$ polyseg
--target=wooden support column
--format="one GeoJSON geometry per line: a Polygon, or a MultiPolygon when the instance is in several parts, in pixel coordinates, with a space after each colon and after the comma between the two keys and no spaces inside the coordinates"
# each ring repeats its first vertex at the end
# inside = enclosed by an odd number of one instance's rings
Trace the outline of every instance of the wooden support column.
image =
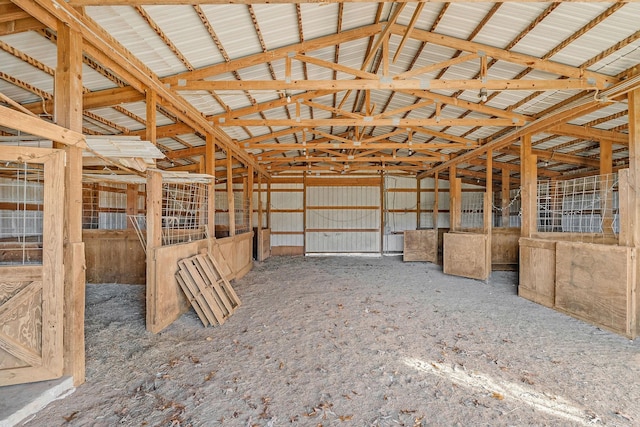
{"type": "Polygon", "coordinates": [[[204,155],[205,163],[205,173],[212,176],[212,182],[209,188],[208,211],[208,217],[207,225],[209,232],[209,237],[215,237],[215,178],[216,174],[215,167],[215,136],[209,133],[206,134],[205,157],[204,155]]]}
{"type": "Polygon", "coordinates": [[[485,191],[483,215],[483,229],[485,234],[490,234],[492,226],[492,218],[493,196],[493,162],[492,151],[490,148],[487,152],[486,177],[485,191]]]}
{"type": "Polygon", "coordinates": [[[438,230],[439,212],[439,177],[437,171],[434,175],[434,198],[433,209],[432,213],[433,217],[432,221],[434,230],[438,230]]]}
{"type": "Polygon", "coordinates": [[[205,173],[215,177],[215,136],[209,133],[206,135],[205,156],[205,173]]]}
{"type": "Polygon", "coordinates": [[[640,247],[640,199],[635,189],[639,189],[640,177],[640,88],[629,93],[628,97],[629,125],[629,177],[631,217],[630,225],[631,243],[636,248],[640,247]]]}
{"type": "Polygon", "coordinates": [[[638,277],[640,277],[640,256],[638,256],[638,248],[640,248],[640,198],[637,193],[640,183],[640,89],[636,89],[628,94],[629,139],[629,186],[627,208],[630,214],[631,219],[629,225],[632,245],[635,249],[635,282],[631,292],[632,306],[635,306],[635,312],[631,314],[631,327],[637,335],[640,331],[640,289],[638,289],[638,277]]]}
{"type": "Polygon", "coordinates": [[[450,205],[449,209],[450,213],[450,230],[455,231],[460,230],[461,226],[461,179],[456,177],[457,169],[455,165],[452,165],[449,170],[450,189],[449,187],[450,195],[450,205]]]}
{"type": "Polygon", "coordinates": [[[493,153],[492,149],[489,149],[486,154],[487,158],[486,165],[486,177],[483,212],[483,231],[485,235],[485,249],[486,253],[485,262],[485,267],[488,277],[490,276],[492,267],[492,254],[491,250],[492,240],[492,224],[493,202],[493,153]]]}
{"type": "MultiPolygon", "coordinates": [[[[138,214],[138,184],[127,184],[126,191],[126,211],[127,217],[134,216],[138,214]]],[[[132,221],[128,217],[126,221],[127,225],[127,229],[133,229],[133,225],[132,221]]]]}
{"type": "MultiPolygon", "coordinates": [[[[85,269],[84,244],[82,240],[82,148],[56,144],[55,147],[64,149],[66,154],[64,208],[64,363],[64,374],[72,376],[76,386],[85,382],[85,352],[84,329],[85,297],[85,269]]],[[[54,109],[55,120],[58,125],[77,132],[82,132],[82,57],[83,41],[81,33],[59,22],[57,28],[57,63],[54,81],[55,92],[54,109]]]]}
{"type": "Polygon", "coordinates": [[[235,202],[233,184],[233,157],[230,151],[231,150],[227,150],[227,163],[226,165],[227,185],[228,216],[229,236],[235,236],[235,230],[236,226],[235,221],[235,202]]]}
{"type": "Polygon", "coordinates": [[[509,205],[511,201],[510,194],[510,172],[506,169],[502,169],[501,174],[501,185],[501,209],[502,217],[501,215],[502,227],[506,228],[510,226],[510,209],[509,205]]]}
{"type": "Polygon", "coordinates": [[[248,165],[248,180],[247,184],[248,192],[249,214],[248,223],[249,231],[253,231],[253,214],[254,206],[253,202],[254,182],[254,170],[252,165],[248,165]]]}
{"type": "Polygon", "coordinates": [[[537,230],[537,156],[532,154],[531,148],[531,135],[526,135],[521,138],[521,147],[520,163],[521,161],[522,210],[521,236],[526,237],[531,237],[537,230]]]}
{"type": "Polygon", "coordinates": [[[266,221],[266,228],[270,229],[271,227],[271,181],[269,178],[267,181],[267,194],[266,209],[267,209],[266,216],[267,214],[266,221]]]}
{"type": "Polygon", "coordinates": [[[416,179],[416,229],[420,229],[421,227],[421,179],[417,178],[416,179]]]}
{"type": "Polygon", "coordinates": [[[386,206],[384,201],[385,191],[385,175],[381,173],[380,178],[380,203],[381,211],[380,220],[380,254],[383,255],[385,234],[385,212],[386,206]]]}
{"type": "Polygon", "coordinates": [[[156,127],[157,119],[157,94],[153,89],[148,88],[146,92],[146,123],[145,138],[149,141],[155,145],[157,144],[157,125],[156,127]]]}
{"type": "Polygon", "coordinates": [[[263,223],[263,215],[262,192],[262,174],[258,173],[257,180],[257,205],[257,224],[256,222],[257,230],[257,261],[263,261],[262,255],[264,252],[262,235],[263,223]]]}
{"type": "Polygon", "coordinates": [[[146,322],[147,330],[158,324],[159,319],[154,318],[158,312],[155,308],[158,299],[157,292],[156,281],[155,250],[162,246],[162,176],[160,172],[150,170],[147,172],[146,195],[146,202],[147,208],[146,219],[147,223],[146,236],[146,255],[147,259],[146,266],[146,322]]]}

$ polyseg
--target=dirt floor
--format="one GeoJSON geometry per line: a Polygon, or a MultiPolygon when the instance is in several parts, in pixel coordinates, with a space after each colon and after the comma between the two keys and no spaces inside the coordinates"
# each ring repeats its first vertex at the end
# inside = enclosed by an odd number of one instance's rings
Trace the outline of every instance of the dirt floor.
{"type": "Polygon", "coordinates": [[[516,273],[494,272],[489,283],[443,275],[439,266],[426,263],[403,263],[399,257],[369,258],[326,258],[280,257],[257,263],[250,273],[233,284],[244,305],[222,326],[204,328],[193,310],[158,335],[149,334],[144,327],[144,290],[143,286],[104,284],[87,286],[87,382],[66,398],[51,404],[25,425],[114,426],[430,426],[575,425],[640,426],[640,339],[633,342],[516,296],[516,273]]]}

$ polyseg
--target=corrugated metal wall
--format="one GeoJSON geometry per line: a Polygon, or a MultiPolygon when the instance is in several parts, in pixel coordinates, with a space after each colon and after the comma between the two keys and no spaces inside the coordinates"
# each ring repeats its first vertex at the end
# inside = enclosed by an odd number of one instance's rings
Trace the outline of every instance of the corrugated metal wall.
{"type": "Polygon", "coordinates": [[[271,213],[271,247],[304,247],[304,202],[303,197],[304,191],[304,187],[302,183],[271,183],[271,190],[270,205],[271,213]]]}
{"type": "Polygon", "coordinates": [[[379,184],[375,186],[308,186],[306,192],[307,197],[305,237],[306,243],[305,250],[306,254],[319,253],[380,253],[381,206],[380,201],[380,189],[379,184]]]}

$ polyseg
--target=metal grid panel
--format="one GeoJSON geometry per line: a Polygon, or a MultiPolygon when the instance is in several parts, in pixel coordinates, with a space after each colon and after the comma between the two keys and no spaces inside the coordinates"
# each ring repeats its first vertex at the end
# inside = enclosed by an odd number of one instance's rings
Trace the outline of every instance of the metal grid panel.
{"type": "Polygon", "coordinates": [[[23,164],[8,162],[0,165],[0,202],[2,206],[0,210],[0,246],[2,250],[2,257],[0,263],[13,265],[40,264],[42,260],[42,248],[44,201],[44,172],[41,165],[23,164]]]}
{"type": "Polygon", "coordinates": [[[537,224],[538,231],[549,232],[595,233],[605,235],[617,235],[619,231],[619,215],[618,178],[617,174],[607,174],[573,179],[564,181],[548,181],[539,183],[537,194],[538,217],[537,224]]]}

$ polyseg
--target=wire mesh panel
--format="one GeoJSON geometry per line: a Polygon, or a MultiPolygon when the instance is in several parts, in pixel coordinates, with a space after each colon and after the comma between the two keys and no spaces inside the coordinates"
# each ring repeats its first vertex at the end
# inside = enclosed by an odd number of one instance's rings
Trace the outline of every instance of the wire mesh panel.
{"type": "Polygon", "coordinates": [[[168,245],[206,238],[206,233],[209,193],[207,184],[199,183],[179,183],[163,182],[162,213],[162,237],[163,245],[168,245]]]}
{"type": "Polygon", "coordinates": [[[44,178],[42,165],[7,162],[0,166],[0,246],[2,250],[1,263],[13,265],[42,264],[43,209],[44,201],[44,178]]]}
{"type": "Polygon", "coordinates": [[[521,227],[521,188],[509,190],[509,199],[507,205],[500,205],[502,192],[494,192],[494,202],[492,207],[493,209],[492,215],[493,215],[492,223],[494,227],[521,227]],[[503,218],[507,218],[507,223],[503,222],[503,218]]]}
{"type": "MultiPolygon", "coordinates": [[[[215,202],[216,210],[215,214],[216,234],[217,237],[224,237],[229,236],[230,217],[229,216],[229,204],[226,191],[221,191],[217,190],[215,194],[215,202]]],[[[251,231],[249,225],[250,206],[249,199],[240,192],[234,192],[234,214],[235,226],[234,230],[236,235],[251,231]]]]}
{"type": "Polygon", "coordinates": [[[461,228],[481,228],[484,224],[484,192],[463,192],[461,199],[461,228]]]}
{"type": "Polygon", "coordinates": [[[580,178],[564,181],[550,181],[539,183],[537,195],[538,216],[537,225],[538,231],[548,232],[598,233],[618,235],[619,228],[618,174],[608,174],[580,178]]]}

